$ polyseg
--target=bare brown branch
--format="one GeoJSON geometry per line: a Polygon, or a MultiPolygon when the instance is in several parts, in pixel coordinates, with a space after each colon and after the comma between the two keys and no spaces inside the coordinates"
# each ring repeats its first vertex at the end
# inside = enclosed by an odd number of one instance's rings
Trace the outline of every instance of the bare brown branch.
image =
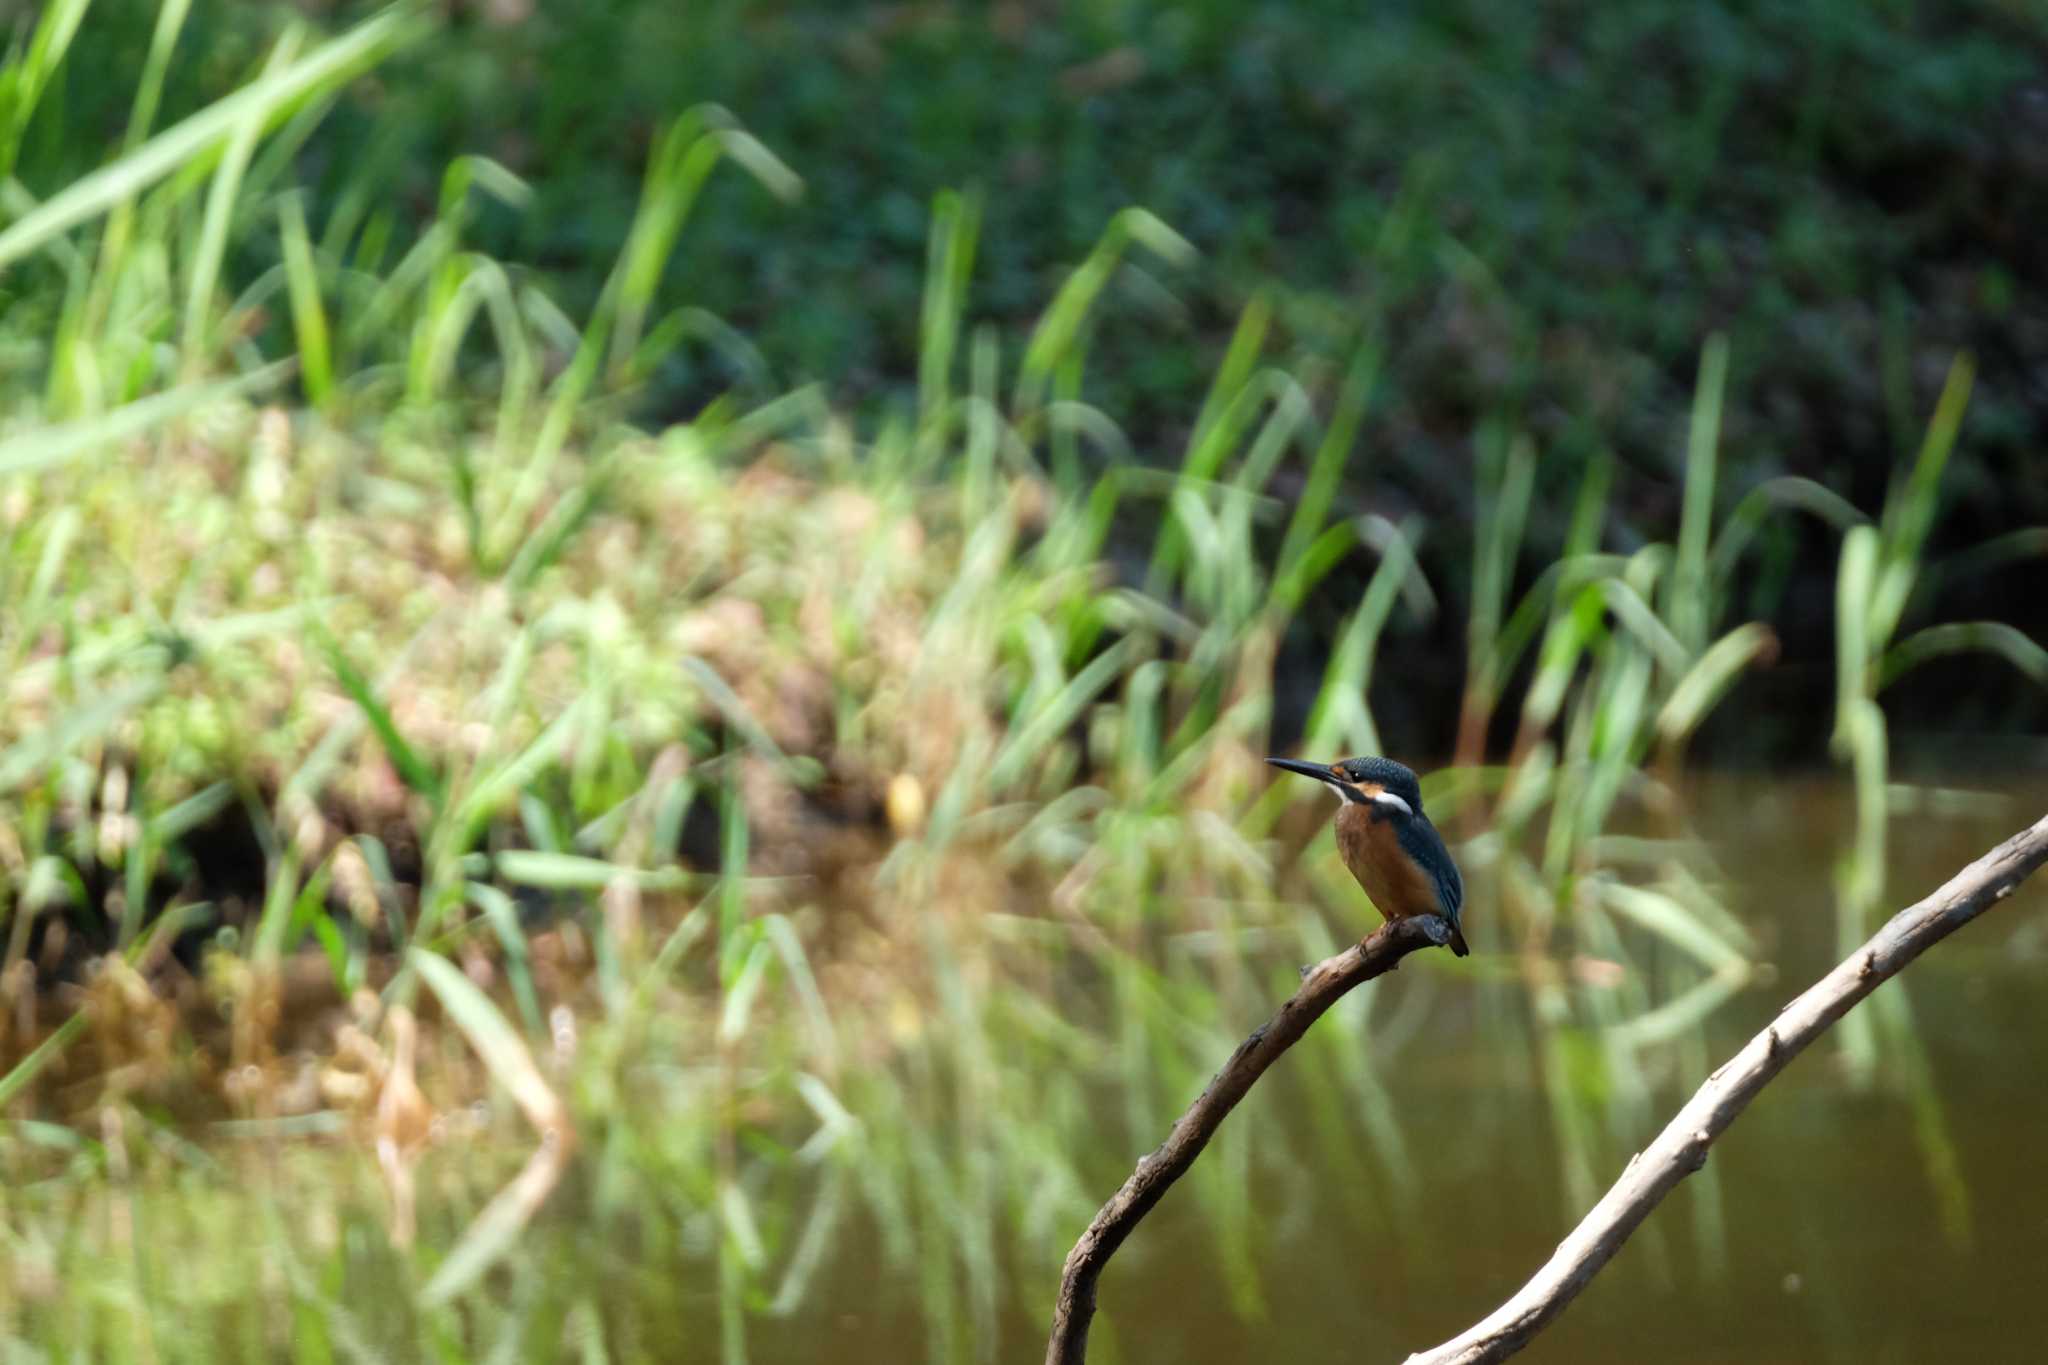
{"type": "Polygon", "coordinates": [[[1553,1320],[1616,1252],[1657,1203],[1687,1175],[1703,1166],[1710,1144],[1789,1061],[1866,996],[1935,943],[2010,894],[2018,884],[2048,860],[2048,816],[1972,863],[1930,896],[1894,916],[1865,945],[1784,1008],[1774,1022],[1713,1074],[1646,1150],[1633,1157],[1620,1178],[1557,1249],[1548,1263],[1516,1294],[1490,1316],[1450,1342],[1410,1357],[1406,1365],[1470,1365],[1506,1359],[1553,1320]]]}
{"type": "Polygon", "coordinates": [[[1421,948],[1449,943],[1450,925],[1434,915],[1389,922],[1357,945],[1307,969],[1298,992],[1240,1046],[1175,1125],[1163,1145],[1140,1161],[1134,1173],[1100,1210],[1066,1259],[1046,1359],[1047,1365],[1078,1365],[1085,1360],[1087,1336],[1094,1311],[1097,1281],[1105,1265],[1134,1228],[1199,1155],[1227,1115],[1268,1067],[1342,996],[1365,981],[1394,970],[1405,956],[1421,948]]]}

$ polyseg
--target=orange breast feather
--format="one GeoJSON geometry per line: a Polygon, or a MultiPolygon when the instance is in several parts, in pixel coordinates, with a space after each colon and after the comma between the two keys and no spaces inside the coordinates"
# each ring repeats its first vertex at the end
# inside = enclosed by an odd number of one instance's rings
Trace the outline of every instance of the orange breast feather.
{"type": "Polygon", "coordinates": [[[1340,855],[1382,915],[1390,919],[1440,913],[1435,891],[1426,873],[1402,852],[1392,820],[1374,818],[1373,807],[1348,803],[1337,813],[1336,832],[1340,855]]]}

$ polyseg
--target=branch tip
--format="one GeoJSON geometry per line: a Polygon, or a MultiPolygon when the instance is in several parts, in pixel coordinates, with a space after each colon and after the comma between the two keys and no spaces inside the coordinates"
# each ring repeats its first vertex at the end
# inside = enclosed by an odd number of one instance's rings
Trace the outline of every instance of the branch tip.
{"type": "MultiPolygon", "coordinates": [[[[1523,1288],[1484,1320],[1447,1343],[1411,1356],[1406,1365],[1481,1365],[1511,1356],[1558,1316],[1683,1176],[1704,1166],[1712,1140],[1734,1120],[1781,1068],[1724,1066],[1714,1072],[1660,1134],[1630,1161],[1623,1174],[1523,1288]]],[[[1779,1010],[1777,1020],[1747,1046],[1761,1042],[1767,1056],[1795,1053],[1813,1042],[1846,1012],[1935,943],[2008,896],[2019,883],[2048,861],[2048,816],[1969,865],[1937,891],[1893,916],[1866,945],[1837,967],[1779,1010]]]]}

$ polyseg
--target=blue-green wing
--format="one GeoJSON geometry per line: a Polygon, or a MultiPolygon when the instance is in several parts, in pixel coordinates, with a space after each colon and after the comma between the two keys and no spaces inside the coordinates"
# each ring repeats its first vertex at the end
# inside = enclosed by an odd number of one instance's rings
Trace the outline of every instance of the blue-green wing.
{"type": "Polygon", "coordinates": [[[1442,914],[1456,928],[1464,896],[1461,876],[1440,835],[1424,815],[1399,822],[1398,836],[1407,854],[1431,873],[1442,914]]]}

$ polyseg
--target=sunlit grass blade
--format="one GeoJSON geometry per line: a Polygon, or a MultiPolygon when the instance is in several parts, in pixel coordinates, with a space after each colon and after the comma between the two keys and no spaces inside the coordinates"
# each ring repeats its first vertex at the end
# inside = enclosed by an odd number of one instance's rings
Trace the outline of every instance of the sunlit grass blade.
{"type": "MultiPolygon", "coordinates": [[[[1189,447],[1190,469],[1202,467],[1192,463],[1194,452],[1205,446],[1217,423],[1237,400],[1257,365],[1272,319],[1272,301],[1263,293],[1256,293],[1246,304],[1196,417],[1189,447]]],[[[1201,477],[1212,476],[1219,463],[1204,462],[1208,472],[1201,477]]]]}
{"type": "Polygon", "coordinates": [[[1473,536],[1472,590],[1466,630],[1467,678],[1456,750],[1459,765],[1474,765],[1483,755],[1485,736],[1502,685],[1495,648],[1520,554],[1533,486],[1536,459],[1533,445],[1525,436],[1510,437],[1497,422],[1488,422],[1475,436],[1482,471],[1478,521],[1473,536]]]}
{"type": "Polygon", "coordinates": [[[356,704],[376,734],[393,768],[409,788],[436,805],[443,799],[443,782],[431,764],[402,734],[392,713],[333,636],[321,624],[311,623],[310,632],[343,689],[356,704]]]}
{"type": "Polygon", "coordinates": [[[565,1128],[547,1134],[520,1173],[485,1206],[419,1292],[419,1302],[428,1308],[446,1304],[472,1287],[490,1268],[514,1250],[525,1229],[561,1179],[573,1149],[565,1128]]]}
{"type": "MultiPolygon", "coordinates": [[[[1395,606],[1412,579],[1420,580],[1410,528],[1398,528],[1377,518],[1364,528],[1380,552],[1381,561],[1367,585],[1366,592],[1338,638],[1308,720],[1307,743],[1314,752],[1333,752],[1341,737],[1362,752],[1377,752],[1379,740],[1366,704],[1380,640],[1395,606]]],[[[1292,797],[1304,794],[1295,789],[1288,789],[1292,797]]]]}
{"type": "Polygon", "coordinates": [[[745,1035],[755,1001],[766,981],[766,974],[774,960],[774,951],[770,944],[756,932],[756,925],[744,925],[732,938],[733,951],[725,955],[727,960],[736,964],[724,982],[717,1036],[722,1043],[735,1043],[745,1035]]]}
{"type": "Polygon", "coordinates": [[[1327,516],[1342,477],[1350,468],[1350,457],[1379,376],[1383,356],[1378,343],[1369,340],[1358,347],[1339,388],[1328,423],[1312,461],[1282,543],[1277,563],[1284,569],[1293,564],[1319,530],[1327,516]]]}
{"type": "Polygon", "coordinates": [[[123,151],[132,151],[143,143],[154,123],[170,61],[190,10],[191,0],[163,0],[158,9],[157,20],[123,139],[123,151]]]}
{"type": "Polygon", "coordinates": [[[531,957],[517,906],[511,897],[498,887],[470,881],[466,887],[468,897],[483,913],[504,954],[506,973],[524,1024],[530,1035],[538,1036],[543,1032],[544,1022],[532,976],[531,957]]]}
{"type": "MultiPolygon", "coordinates": [[[[265,105],[253,104],[230,126],[210,183],[199,238],[194,248],[188,274],[183,331],[183,348],[187,374],[197,374],[207,358],[209,335],[215,318],[216,292],[223,258],[244,175],[271,111],[265,105]]],[[[288,69],[304,36],[302,28],[288,27],[274,45],[257,85],[288,69]]]]}
{"type": "Polygon", "coordinates": [[[1683,676],[1692,662],[1693,654],[1655,613],[1643,596],[1621,578],[1603,579],[1599,585],[1604,599],[1615,621],[1650,653],[1671,677],[1683,676]]]}
{"type": "Polygon", "coordinates": [[[1832,743],[1838,752],[1848,743],[1846,727],[1855,703],[1868,695],[1873,652],[1884,645],[1884,633],[1873,631],[1868,613],[1878,574],[1881,543],[1879,533],[1869,526],[1853,527],[1843,539],[1838,568],[1835,618],[1837,699],[1836,726],[1832,743]]]}
{"type": "Polygon", "coordinates": [[[584,705],[580,699],[563,710],[547,727],[517,754],[479,773],[450,814],[449,836],[454,850],[470,848],[491,817],[511,802],[526,785],[559,760],[565,745],[583,723],[584,705]]]}
{"type": "Polygon", "coordinates": [[[85,1010],[71,1016],[0,1078],[0,1110],[4,1110],[18,1096],[84,1032],[90,1021],[85,1010]]]}
{"type": "Polygon", "coordinates": [[[1136,637],[1128,637],[1115,643],[1087,665],[1043,705],[1024,716],[998,752],[985,777],[988,791],[1001,791],[1021,777],[1028,766],[1039,757],[1046,745],[1079,716],[1083,707],[1122,674],[1140,644],[1136,637]]]}
{"type": "Polygon", "coordinates": [[[408,37],[413,3],[392,6],[300,60],[203,109],[106,166],[80,179],[0,231],[0,269],[67,231],[133,197],[149,185],[218,150],[220,144],[253,115],[266,124],[294,102],[331,83],[348,78],[385,57],[408,37]]]}
{"type": "Polygon", "coordinates": [[[1804,511],[1823,523],[1845,534],[1853,526],[1869,523],[1870,519],[1840,494],[1815,481],[1794,476],[1783,476],[1763,481],[1745,494],[1724,522],[1713,548],[1710,576],[1717,592],[1725,592],[1725,587],[1770,511],[1783,507],[1804,511]]]}
{"type": "MultiPolygon", "coordinates": [[[[1974,360],[1967,354],[1959,355],[1952,364],[1918,454],[1904,483],[1896,489],[1886,509],[1884,528],[1889,562],[1918,562],[1938,511],[1940,482],[1960,430],[1974,380],[1974,360]]],[[[1876,632],[1886,638],[1895,628],[1906,604],[1901,600],[1874,603],[1876,632]]]]}
{"type": "Polygon", "coordinates": [[[161,678],[146,678],[122,685],[74,706],[61,713],[56,722],[0,751],[0,793],[9,793],[30,780],[40,769],[81,744],[105,734],[162,691],[165,683],[161,678]]]}
{"type": "Polygon", "coordinates": [[[683,670],[702,691],[724,719],[754,749],[780,766],[787,766],[790,760],[732,687],[704,660],[687,655],[681,662],[683,670]]]}
{"type": "Polygon", "coordinates": [[[1875,688],[1880,691],[1904,674],[1931,660],[1968,652],[1988,653],[2003,658],[2035,683],[2048,685],[2048,650],[2012,625],[1990,621],[1946,623],[1927,627],[1902,640],[1885,652],[1877,668],[1875,688]]]}
{"type": "Polygon", "coordinates": [[[333,393],[333,375],[327,319],[321,296],[322,288],[307,229],[301,197],[289,193],[279,200],[280,233],[285,260],[300,369],[307,396],[316,406],[325,406],[333,393]]]}
{"type": "MultiPolygon", "coordinates": [[[[1289,429],[1303,421],[1304,406],[1289,401],[1300,389],[1276,371],[1266,370],[1249,377],[1221,402],[1219,413],[1191,440],[1178,476],[1169,486],[1169,503],[1178,506],[1188,500],[1203,500],[1243,440],[1262,406],[1272,403],[1274,409],[1267,417],[1267,426],[1284,421],[1289,429]]],[[[1185,541],[1189,530],[1178,517],[1164,521],[1155,539],[1151,563],[1146,576],[1147,591],[1164,596],[1179,577],[1203,574],[1216,575],[1224,566],[1215,558],[1219,552],[1212,542],[1206,556],[1200,549],[1191,552],[1185,541]]]]}
{"type": "Polygon", "coordinates": [[[1603,904],[1686,953],[1713,972],[1739,975],[1749,966],[1741,950],[1716,936],[1677,900],[1652,890],[1611,881],[1600,888],[1603,904]]]}
{"type": "Polygon", "coordinates": [[[1038,409],[1051,374],[1070,349],[1081,343],[1088,317],[1128,246],[1134,242],[1177,264],[1186,264],[1196,256],[1195,248],[1158,218],[1143,209],[1132,207],[1119,211],[1082,265],[1068,278],[1033,331],[1020,366],[1013,405],[1020,414],[1038,409]]]}
{"type": "Polygon", "coordinates": [[[936,197],[933,208],[923,302],[919,354],[919,399],[921,423],[934,423],[949,397],[954,354],[972,273],[981,213],[979,196],[946,191],[936,197]]]}
{"type": "Polygon", "coordinates": [[[644,871],[599,858],[564,852],[523,849],[506,849],[488,856],[489,867],[500,877],[514,884],[561,891],[600,891],[624,877],[645,889],[675,889],[689,884],[695,875],[677,867],[644,871]]]}
{"type": "Polygon", "coordinates": [[[428,986],[497,1081],[508,1092],[538,1132],[566,1129],[568,1111],[543,1078],[527,1045],[495,1005],[459,968],[438,954],[417,948],[408,951],[406,961],[428,986]]]}
{"type": "Polygon", "coordinates": [[[814,973],[797,928],[786,915],[772,914],[761,918],[765,940],[779,957],[805,1017],[814,1050],[821,1057],[829,1058],[834,1054],[838,1035],[833,1026],[830,1010],[814,973]]]}
{"type": "Polygon", "coordinates": [[[19,58],[0,64],[0,182],[13,174],[22,138],[44,93],[62,65],[64,57],[90,5],[90,0],[54,0],[44,7],[32,38],[19,58]]]}
{"type": "MultiPolygon", "coordinates": [[[[301,899],[302,885],[300,878],[301,860],[297,847],[287,847],[269,863],[265,870],[264,896],[251,942],[251,959],[267,969],[274,969],[290,947],[295,911],[301,899]]],[[[315,880],[309,878],[304,887],[310,888],[315,880]]]]}
{"type": "Polygon", "coordinates": [[[98,415],[25,432],[0,441],[0,478],[45,469],[144,433],[179,416],[218,403],[267,391],[283,381],[294,370],[294,361],[280,361],[233,379],[207,384],[182,385],[98,415]]]}
{"type": "Polygon", "coordinates": [[[1569,607],[1553,618],[1542,640],[1534,675],[1524,699],[1522,723],[1525,734],[1538,734],[1548,730],[1562,710],[1572,681],[1586,651],[1605,635],[1605,595],[1598,581],[1582,587],[1571,599],[1569,607]]]}
{"type": "Polygon", "coordinates": [[[1729,631],[1707,648],[1669,691],[1655,723],[1661,742],[1668,746],[1680,746],[1718,705],[1746,667],[1775,658],[1778,646],[1776,634],[1767,626],[1753,621],[1729,631]]]}
{"type": "Polygon", "coordinates": [[[1673,633],[1687,654],[1696,656],[1705,649],[1714,616],[1708,558],[1712,529],[1719,440],[1728,361],[1727,338],[1718,334],[1708,340],[1702,352],[1689,431],[1681,522],[1665,610],[1673,633]]]}

